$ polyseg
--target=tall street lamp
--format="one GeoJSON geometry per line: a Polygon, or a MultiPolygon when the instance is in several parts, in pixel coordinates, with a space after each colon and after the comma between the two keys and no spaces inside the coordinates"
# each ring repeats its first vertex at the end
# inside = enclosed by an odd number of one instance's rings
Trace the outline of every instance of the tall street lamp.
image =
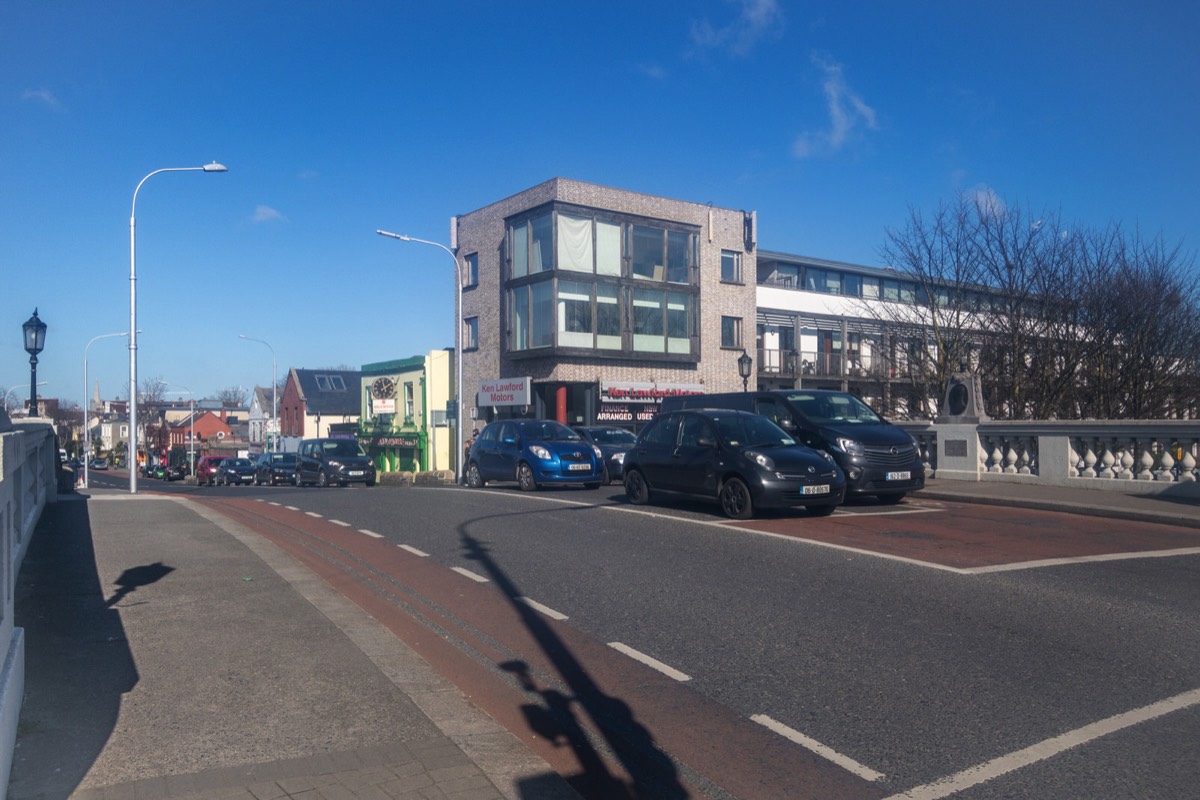
{"type": "Polygon", "coordinates": [[[129,487],[131,495],[137,493],[137,471],[136,467],[137,449],[137,336],[136,313],[136,255],[135,223],[137,194],[142,186],[150,177],[165,172],[199,171],[218,173],[227,171],[227,167],[214,162],[200,167],[174,168],[164,168],[151,172],[140,181],[135,189],[131,206],[130,229],[130,307],[129,344],[130,356],[129,379],[129,409],[130,427],[128,460],[132,458],[133,464],[129,470],[129,487]]]}
{"type": "Polygon", "coordinates": [[[751,357],[743,350],[737,361],[739,374],[743,383],[743,392],[748,391],[748,381],[751,375],[753,362],[751,357]]]}
{"type": "Polygon", "coordinates": [[[462,456],[463,452],[462,397],[462,322],[461,318],[462,292],[461,267],[456,255],[451,249],[439,243],[377,229],[378,235],[409,242],[414,242],[438,247],[447,253],[454,260],[455,300],[455,323],[454,327],[455,345],[455,402],[456,450],[453,456],[456,475],[456,483],[461,483],[463,473],[462,456]]]}
{"type": "MultiPolygon", "coordinates": [[[[2,406],[6,413],[8,412],[8,406],[9,398],[14,392],[19,391],[21,387],[17,386],[12,386],[5,393],[2,406]]],[[[36,386],[42,386],[47,385],[47,381],[39,381],[36,386]]]]}
{"type": "Polygon", "coordinates": [[[30,389],[30,406],[29,417],[38,417],[37,396],[37,383],[36,376],[37,356],[43,349],[47,325],[39,319],[36,307],[33,316],[22,325],[24,336],[24,348],[30,355],[31,378],[30,389]]]}
{"type": "MultiPolygon", "coordinates": [[[[261,343],[267,346],[272,355],[272,425],[277,425],[277,363],[274,349],[267,341],[239,334],[239,338],[250,341],[261,343]]],[[[277,440],[279,436],[275,436],[275,443],[273,447],[269,446],[266,448],[270,452],[278,452],[278,447],[277,440]]]]}
{"type": "Polygon", "coordinates": [[[83,366],[83,403],[81,407],[83,411],[84,439],[83,480],[83,488],[88,488],[89,477],[88,472],[91,455],[91,439],[88,415],[89,408],[88,401],[88,352],[92,344],[101,339],[129,335],[126,331],[118,332],[99,335],[91,339],[85,347],[83,366]]]}

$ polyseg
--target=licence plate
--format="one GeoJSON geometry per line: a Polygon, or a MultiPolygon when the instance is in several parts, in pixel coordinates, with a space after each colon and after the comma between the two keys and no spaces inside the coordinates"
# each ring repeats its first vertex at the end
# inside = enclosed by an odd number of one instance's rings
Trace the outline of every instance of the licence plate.
{"type": "Polygon", "coordinates": [[[886,473],[886,480],[890,481],[897,480],[911,480],[911,471],[904,471],[902,472],[890,472],[886,473]]]}
{"type": "Polygon", "coordinates": [[[591,465],[584,463],[572,463],[568,465],[569,471],[591,471],[591,465]]]}
{"type": "Polygon", "coordinates": [[[802,487],[802,494],[807,495],[828,494],[830,491],[830,485],[811,485],[802,487]]]}
{"type": "Polygon", "coordinates": [[[362,476],[365,472],[362,470],[350,470],[348,473],[349,476],[354,477],[362,476]]]}

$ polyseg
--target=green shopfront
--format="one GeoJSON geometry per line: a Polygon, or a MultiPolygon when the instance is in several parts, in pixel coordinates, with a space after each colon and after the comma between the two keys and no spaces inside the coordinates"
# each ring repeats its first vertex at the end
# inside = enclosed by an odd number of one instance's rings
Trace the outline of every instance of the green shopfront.
{"type": "Polygon", "coordinates": [[[380,472],[421,472],[429,469],[428,433],[424,424],[426,401],[425,361],[422,356],[364,365],[362,369],[363,410],[356,437],[380,472]]]}

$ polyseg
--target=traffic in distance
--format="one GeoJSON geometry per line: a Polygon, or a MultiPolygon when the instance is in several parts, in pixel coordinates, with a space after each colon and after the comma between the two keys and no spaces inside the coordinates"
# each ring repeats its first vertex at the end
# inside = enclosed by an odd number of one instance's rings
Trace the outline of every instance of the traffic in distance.
{"type": "MultiPolygon", "coordinates": [[[[511,482],[524,491],[567,486],[592,487],[622,481],[629,502],[642,506],[660,495],[674,495],[715,502],[730,519],[747,519],[768,508],[802,508],[815,517],[829,515],[848,497],[872,497],[883,504],[898,504],[908,492],[924,487],[924,470],[917,443],[852,393],[827,390],[779,390],[663,397],[658,415],[637,434],[613,426],[568,426],[553,420],[503,419],[490,422],[468,443],[463,468],[463,481],[472,488],[511,482]]],[[[373,487],[378,479],[377,468],[358,442],[343,438],[304,439],[295,454],[265,453],[254,459],[205,455],[197,465],[197,485],[245,485],[346,486],[354,482],[373,487]]],[[[170,470],[151,476],[172,479],[170,470]]]]}

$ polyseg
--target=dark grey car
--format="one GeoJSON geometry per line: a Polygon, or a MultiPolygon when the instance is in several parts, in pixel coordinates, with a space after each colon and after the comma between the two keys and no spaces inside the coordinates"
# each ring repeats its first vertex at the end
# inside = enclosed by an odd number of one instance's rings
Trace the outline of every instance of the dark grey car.
{"type": "Polygon", "coordinates": [[[670,492],[718,500],[723,513],[730,518],[747,519],[762,508],[803,506],[814,516],[830,515],[845,497],[846,478],[830,454],[797,443],[790,435],[766,418],[746,411],[701,409],[660,414],[639,435],[636,446],[626,455],[624,484],[628,500],[634,504],[648,503],[654,492],[670,492]]]}

